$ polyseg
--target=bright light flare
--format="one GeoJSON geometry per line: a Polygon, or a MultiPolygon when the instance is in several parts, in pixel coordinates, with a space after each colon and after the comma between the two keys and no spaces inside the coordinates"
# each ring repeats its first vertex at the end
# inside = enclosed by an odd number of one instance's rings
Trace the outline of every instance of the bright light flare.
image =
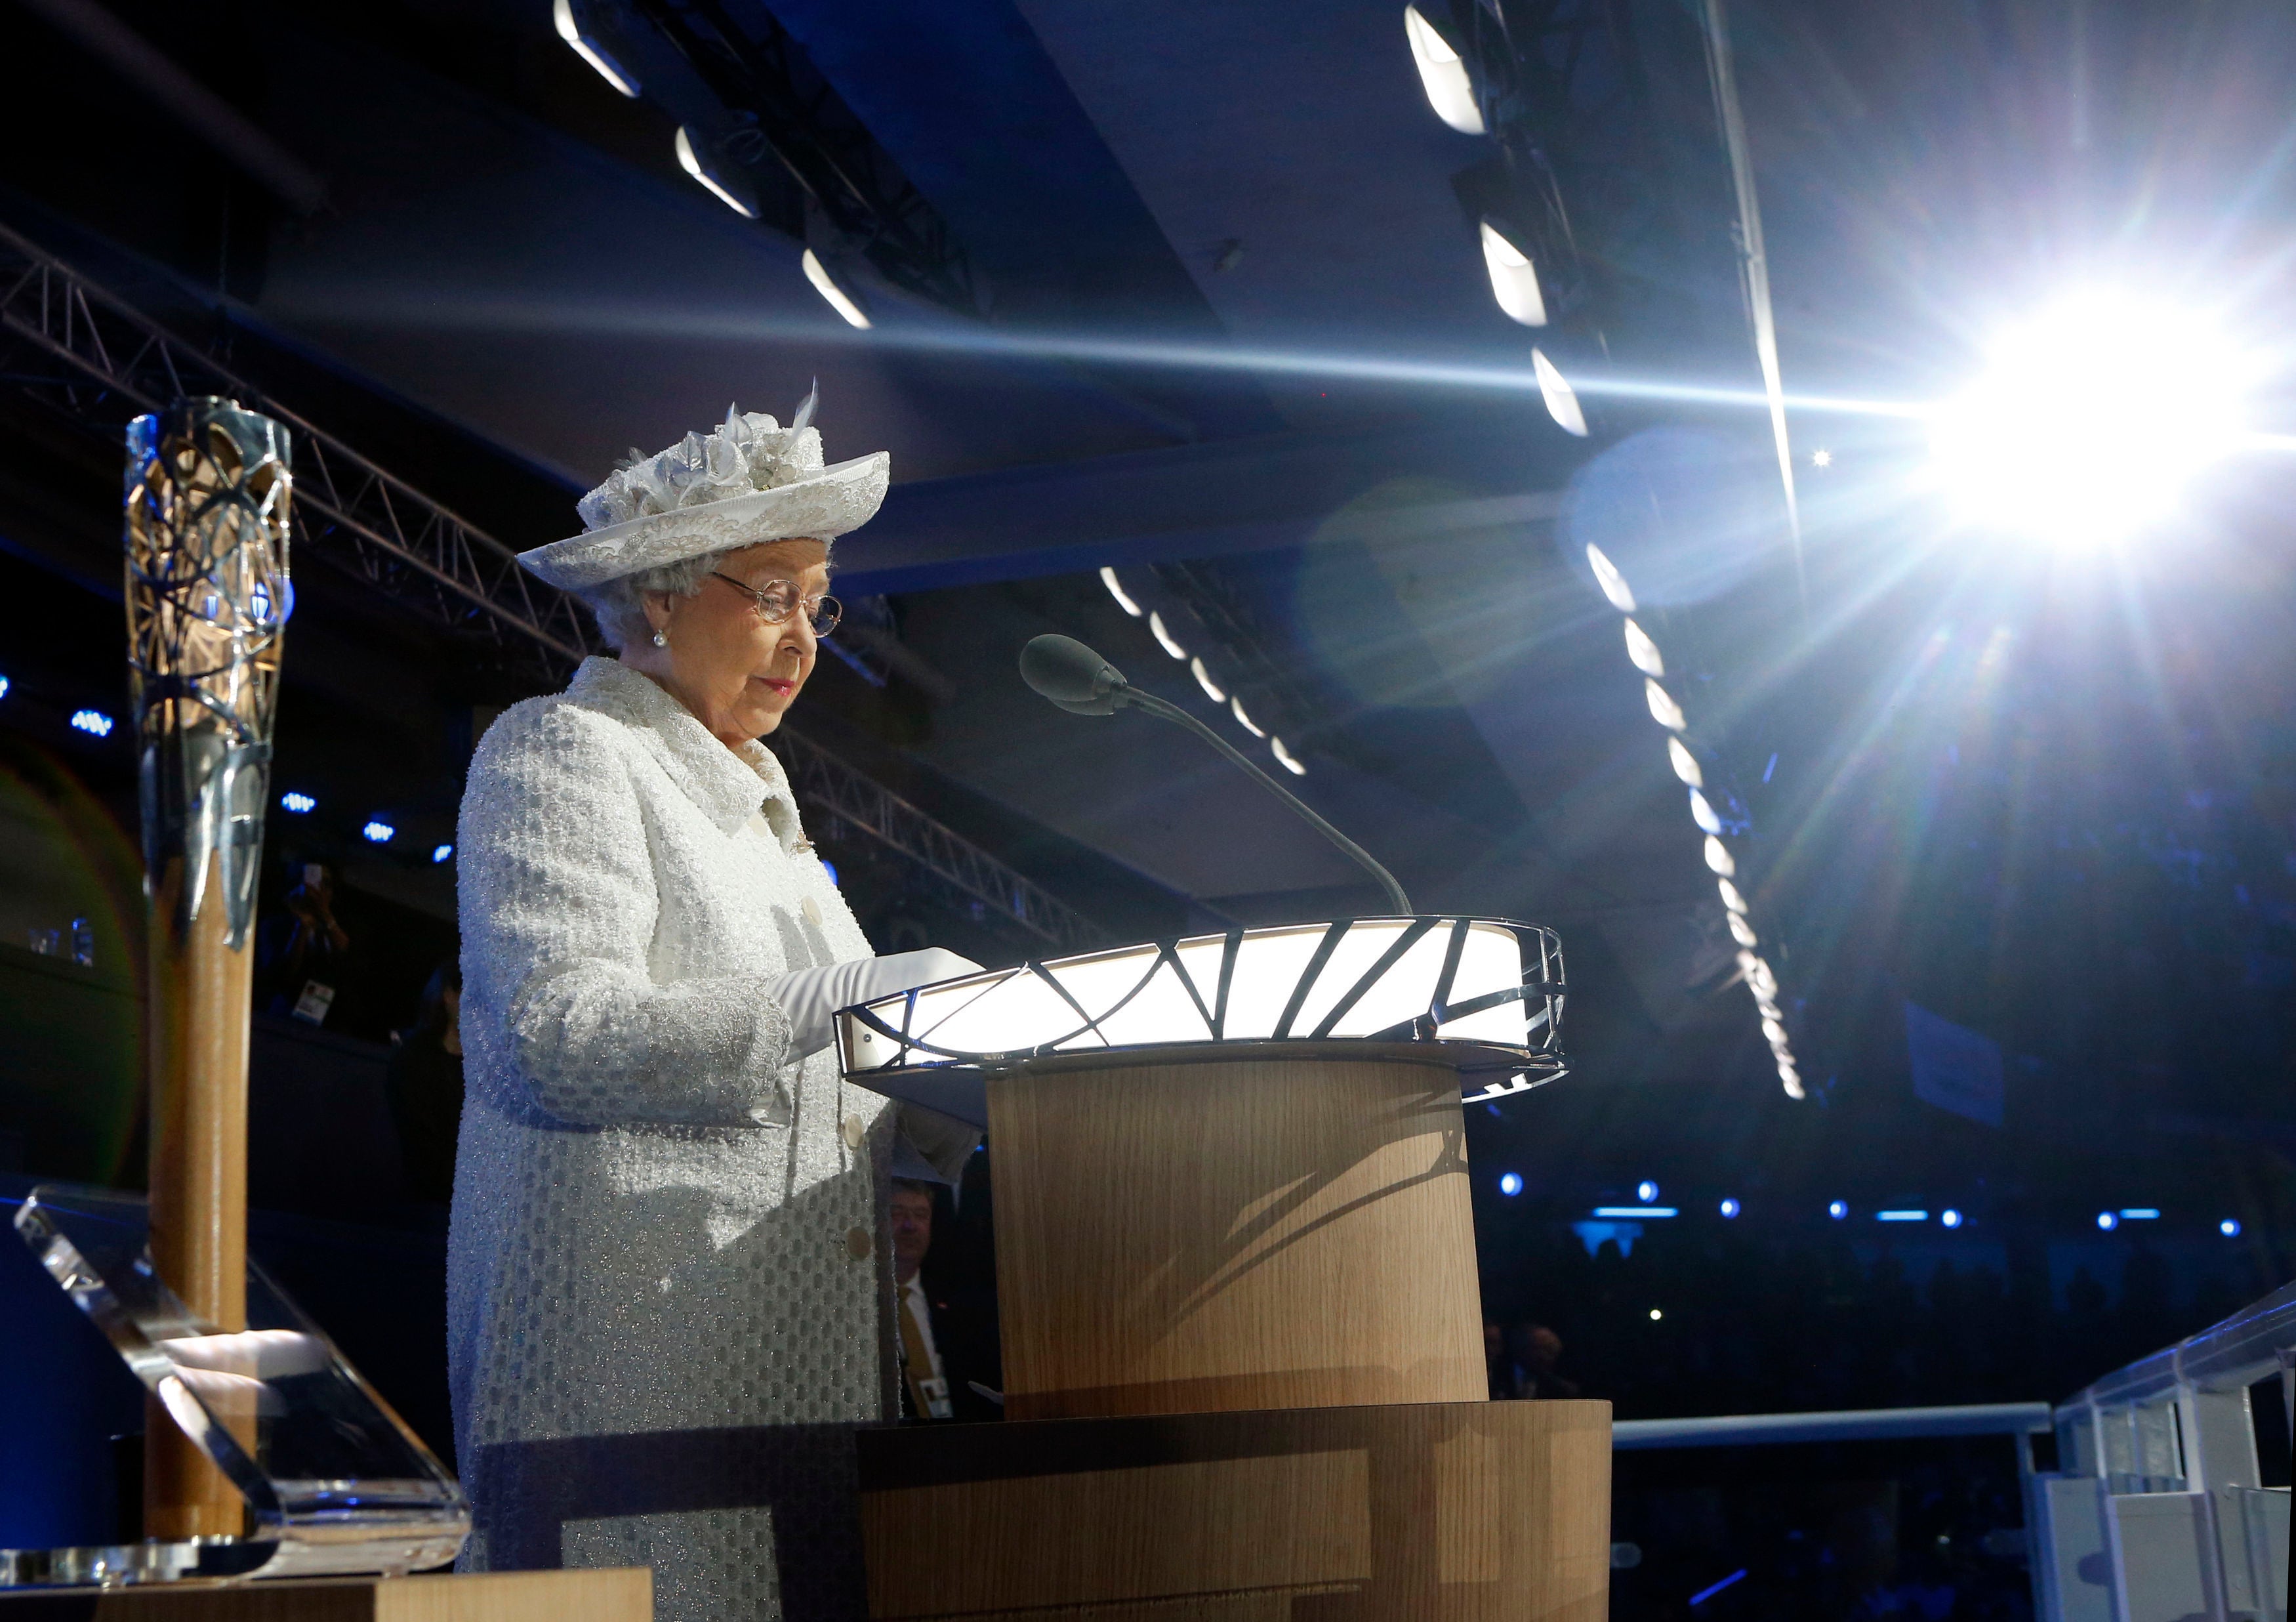
{"type": "Polygon", "coordinates": [[[808,281],[816,290],[849,325],[857,329],[869,329],[873,324],[870,319],[836,284],[813,251],[808,248],[801,257],[801,268],[808,281]]]}
{"type": "Polygon", "coordinates": [[[1669,762],[1679,780],[1693,788],[1703,788],[1702,770],[1695,758],[1678,737],[1670,737],[1668,740],[1669,762]]]}
{"type": "Polygon", "coordinates": [[[1238,696],[1231,696],[1229,704],[1231,712],[1240,726],[1255,737],[1265,737],[1267,734],[1250,718],[1238,696]]]}
{"type": "Polygon", "coordinates": [[[755,219],[756,211],[704,162],[686,128],[681,125],[674,136],[675,153],[681,168],[692,177],[743,218],[755,219]]]}
{"type": "Polygon", "coordinates": [[[1136,602],[1124,589],[1118,576],[1112,567],[1103,566],[1099,571],[1100,578],[1117,604],[1130,616],[1136,618],[1141,617],[1144,612],[1136,602]]]}
{"type": "Polygon", "coordinates": [[[1587,437],[1588,430],[1583,412],[1572,386],[1541,350],[1534,349],[1532,355],[1534,372],[1545,403],[1554,421],[1567,432],[1577,437],[1587,437]]]}
{"type": "Polygon", "coordinates": [[[2014,531],[2065,549],[2084,550],[2110,546],[2175,513],[2194,478],[2243,445],[2244,397],[2258,377],[2254,365],[2200,313],[2098,288],[2074,294],[1988,346],[1984,369],[1972,386],[1935,410],[1931,425],[1932,467],[1959,520],[1978,528],[2014,531]]]}
{"type": "Polygon", "coordinates": [[[1636,603],[1629,586],[1618,568],[1596,545],[1589,541],[1585,549],[1589,564],[1607,600],[1621,613],[1631,613],[1636,610],[1636,603]]]}
{"type": "Polygon", "coordinates": [[[1155,638],[1168,656],[1177,661],[1186,660],[1189,656],[1185,648],[1177,641],[1164,623],[1159,613],[1152,612],[1149,616],[1149,626],[1155,638]]]}
{"type": "Polygon", "coordinates": [[[1216,704],[1226,702],[1227,695],[1218,687],[1201,657],[1194,657],[1190,662],[1191,672],[1209,698],[1216,704]]]}
{"type": "Polygon", "coordinates": [[[1520,325],[1544,327],[1548,319],[1535,267],[1527,254],[1487,220],[1480,224],[1480,243],[1495,299],[1505,314],[1520,325]]]}
{"type": "Polygon", "coordinates": [[[1445,124],[1462,134],[1480,135],[1486,133],[1472,80],[1461,57],[1414,5],[1405,6],[1405,21],[1408,43],[1431,107],[1445,124]]]}
{"type": "Polygon", "coordinates": [[[1291,773],[1300,776],[1306,775],[1307,768],[1286,747],[1280,737],[1270,736],[1268,741],[1273,756],[1291,773]]]}
{"type": "Polygon", "coordinates": [[[1646,702],[1652,716],[1658,723],[1672,731],[1679,732],[1686,729],[1686,718],[1678,704],[1656,680],[1646,678],[1646,702]]]}
{"type": "Polygon", "coordinates": [[[1662,678],[1666,673],[1663,659],[1655,643],[1630,617],[1623,622],[1626,644],[1630,660],[1640,671],[1652,678],[1662,678]]]}
{"type": "Polygon", "coordinates": [[[570,0],[554,0],[554,26],[560,37],[623,96],[635,99],[641,94],[641,83],[602,47],[584,36],[572,12],[570,0]]]}

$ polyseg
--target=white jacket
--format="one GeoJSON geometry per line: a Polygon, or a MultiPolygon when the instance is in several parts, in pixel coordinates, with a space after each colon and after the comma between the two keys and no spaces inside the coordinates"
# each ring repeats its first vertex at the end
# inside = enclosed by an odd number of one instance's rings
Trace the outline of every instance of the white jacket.
{"type": "Polygon", "coordinates": [[[655,682],[612,660],[592,658],[564,694],[519,704],[491,726],[473,758],[458,832],[466,1088],[449,1244],[449,1350],[459,1467],[479,1519],[466,1568],[651,1564],[660,1619],[836,1613],[834,1596],[783,1590],[799,1551],[829,1567],[849,1559],[853,1497],[846,1425],[893,1413],[890,1274],[874,1239],[894,1111],[882,1096],[841,1084],[833,1050],[790,1063],[790,1020],[763,989],[778,973],[867,956],[871,947],[806,839],[781,765],[756,744],[737,757],[655,682]],[[814,1427],[761,1439],[750,1427],[814,1427]]]}

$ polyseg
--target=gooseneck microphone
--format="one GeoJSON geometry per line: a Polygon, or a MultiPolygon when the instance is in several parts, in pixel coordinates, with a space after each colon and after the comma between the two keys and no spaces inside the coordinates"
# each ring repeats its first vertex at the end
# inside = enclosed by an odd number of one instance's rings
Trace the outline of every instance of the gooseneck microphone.
{"type": "Polygon", "coordinates": [[[1193,715],[1160,697],[1131,687],[1120,671],[1097,653],[1074,638],[1050,633],[1033,638],[1024,647],[1019,660],[1021,674],[1030,687],[1059,707],[1076,714],[1107,715],[1120,708],[1136,708],[1191,730],[1222,753],[1370,874],[1380,885],[1396,913],[1409,917],[1414,910],[1400,885],[1382,865],[1193,715]]]}

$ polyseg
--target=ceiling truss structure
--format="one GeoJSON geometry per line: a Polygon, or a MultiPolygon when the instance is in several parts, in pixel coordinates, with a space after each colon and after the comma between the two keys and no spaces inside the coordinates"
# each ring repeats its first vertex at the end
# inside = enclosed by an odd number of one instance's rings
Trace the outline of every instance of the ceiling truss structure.
{"type": "MultiPolygon", "coordinates": [[[[20,235],[0,226],[0,379],[119,444],[128,419],[179,398],[221,394],[286,424],[294,436],[298,541],[327,562],[379,587],[398,602],[458,632],[482,637],[517,658],[551,687],[594,648],[586,615],[576,600],[544,585],[518,566],[515,553],[295,414],[189,342],[168,332],[20,235]]],[[[1105,942],[1108,934],[1021,874],[808,740],[789,734],[787,753],[798,796],[871,836],[932,879],[1008,918],[1021,929],[1064,951],[1105,942]]]]}

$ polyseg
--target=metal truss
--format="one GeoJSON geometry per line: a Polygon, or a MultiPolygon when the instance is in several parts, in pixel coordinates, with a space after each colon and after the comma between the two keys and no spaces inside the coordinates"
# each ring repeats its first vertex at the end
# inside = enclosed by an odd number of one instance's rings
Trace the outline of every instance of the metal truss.
{"type": "MultiPolygon", "coordinates": [[[[121,439],[127,419],[182,398],[219,394],[288,424],[295,438],[295,505],[299,541],[328,562],[369,580],[405,605],[452,629],[483,635],[554,687],[594,646],[586,614],[577,602],[521,570],[514,552],[313,425],[192,344],[168,333],[18,235],[0,226],[0,377],[71,419],[121,439]]],[[[1005,864],[805,738],[783,731],[793,787],[800,798],[874,838],[922,871],[1064,951],[1107,941],[1107,933],[1005,864]]]]}
{"type": "Polygon", "coordinates": [[[347,543],[320,554],[455,630],[479,633],[515,655],[539,655],[543,668],[577,663],[591,648],[588,623],[577,603],[526,575],[510,548],[468,523],[299,416],[191,343],[172,335],[15,233],[0,226],[0,376],[70,416],[119,437],[129,418],[186,397],[223,396],[288,425],[295,438],[295,506],[299,539],[347,543]]]}
{"type": "Polygon", "coordinates": [[[835,759],[819,745],[786,727],[774,734],[798,797],[883,844],[965,897],[1009,918],[1013,923],[1064,951],[1082,951],[1108,942],[1108,933],[1020,874],[939,824],[921,810],[835,759]]]}

